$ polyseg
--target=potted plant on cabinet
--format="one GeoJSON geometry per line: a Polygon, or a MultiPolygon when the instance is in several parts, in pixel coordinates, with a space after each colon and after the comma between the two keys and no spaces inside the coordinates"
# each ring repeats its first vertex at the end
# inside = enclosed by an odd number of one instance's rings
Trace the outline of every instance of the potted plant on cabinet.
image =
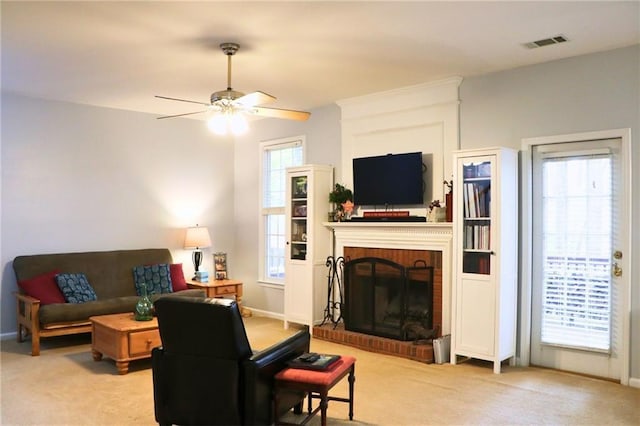
{"type": "Polygon", "coordinates": [[[351,190],[340,184],[336,183],[333,190],[329,195],[329,202],[334,204],[333,212],[329,214],[332,221],[341,221],[348,218],[353,210],[353,194],[351,190]]]}

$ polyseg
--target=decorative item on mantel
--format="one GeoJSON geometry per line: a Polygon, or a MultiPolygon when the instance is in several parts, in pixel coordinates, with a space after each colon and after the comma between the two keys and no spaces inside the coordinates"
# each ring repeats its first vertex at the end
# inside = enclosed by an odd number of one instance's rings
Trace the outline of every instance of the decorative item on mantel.
{"type": "Polygon", "coordinates": [[[445,195],[446,218],[446,222],[453,222],[453,180],[447,181],[446,180],[442,183],[447,187],[448,191],[445,195]]]}
{"type": "Polygon", "coordinates": [[[329,213],[329,221],[341,221],[350,219],[354,207],[353,202],[353,194],[351,190],[340,184],[336,183],[333,191],[330,192],[328,201],[334,204],[334,210],[329,213]]]}
{"type": "Polygon", "coordinates": [[[427,222],[444,222],[446,219],[446,208],[442,207],[439,200],[433,200],[429,205],[427,215],[427,222]]]}

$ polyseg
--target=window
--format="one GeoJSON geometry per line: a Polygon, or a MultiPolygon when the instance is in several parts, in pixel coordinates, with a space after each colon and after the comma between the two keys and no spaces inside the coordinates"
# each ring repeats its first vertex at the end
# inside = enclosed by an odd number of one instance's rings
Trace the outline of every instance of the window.
{"type": "Polygon", "coordinates": [[[610,330],[611,292],[610,271],[612,211],[612,170],[610,154],[574,155],[546,153],[542,155],[541,173],[542,181],[541,199],[543,212],[541,228],[542,246],[542,329],[541,341],[546,344],[608,352],[610,348],[610,330]]]}
{"type": "Polygon", "coordinates": [[[260,247],[261,281],[282,284],[284,280],[285,240],[285,204],[286,172],[287,168],[304,164],[304,137],[297,137],[289,139],[280,139],[261,143],[262,154],[261,193],[261,235],[260,247]]]}

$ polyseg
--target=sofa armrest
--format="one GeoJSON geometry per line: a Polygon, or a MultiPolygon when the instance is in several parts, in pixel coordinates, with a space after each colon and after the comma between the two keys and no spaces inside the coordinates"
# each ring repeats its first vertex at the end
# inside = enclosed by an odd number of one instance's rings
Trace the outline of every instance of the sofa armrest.
{"type": "MultiPolygon", "coordinates": [[[[274,382],[274,376],[287,366],[287,362],[301,354],[309,351],[310,335],[308,331],[303,330],[286,339],[271,346],[255,354],[245,361],[243,366],[245,394],[245,406],[243,424],[248,425],[271,424],[275,421],[272,405],[274,382]]],[[[303,393],[291,394],[288,398],[283,398],[281,408],[285,411],[300,403],[304,397],[303,393]]]]}
{"type": "Polygon", "coordinates": [[[17,336],[17,342],[23,342],[25,335],[30,333],[32,337],[32,355],[35,356],[39,355],[40,348],[39,343],[40,324],[39,321],[39,311],[41,303],[40,300],[19,292],[14,292],[16,299],[17,336]]]}
{"type": "Polygon", "coordinates": [[[249,362],[255,363],[258,368],[262,369],[267,368],[271,365],[275,364],[282,367],[278,369],[278,371],[282,369],[286,362],[309,350],[310,340],[310,336],[309,332],[305,330],[301,330],[288,338],[273,345],[261,351],[254,354],[249,358],[249,362]]]}

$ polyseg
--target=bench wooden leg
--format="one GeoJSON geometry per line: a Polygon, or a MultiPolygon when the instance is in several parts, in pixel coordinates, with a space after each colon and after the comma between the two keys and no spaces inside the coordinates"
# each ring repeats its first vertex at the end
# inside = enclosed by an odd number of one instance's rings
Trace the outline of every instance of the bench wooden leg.
{"type": "Polygon", "coordinates": [[[294,406],[293,410],[294,414],[298,415],[302,414],[303,411],[304,399],[294,406]]]}
{"type": "Polygon", "coordinates": [[[326,426],[327,419],[328,397],[328,390],[323,390],[320,394],[320,399],[321,421],[321,426],[326,426]]]}
{"type": "Polygon", "coordinates": [[[349,386],[349,419],[353,421],[353,413],[354,397],[354,393],[355,371],[355,363],[354,363],[351,368],[348,378],[349,386]]]}

